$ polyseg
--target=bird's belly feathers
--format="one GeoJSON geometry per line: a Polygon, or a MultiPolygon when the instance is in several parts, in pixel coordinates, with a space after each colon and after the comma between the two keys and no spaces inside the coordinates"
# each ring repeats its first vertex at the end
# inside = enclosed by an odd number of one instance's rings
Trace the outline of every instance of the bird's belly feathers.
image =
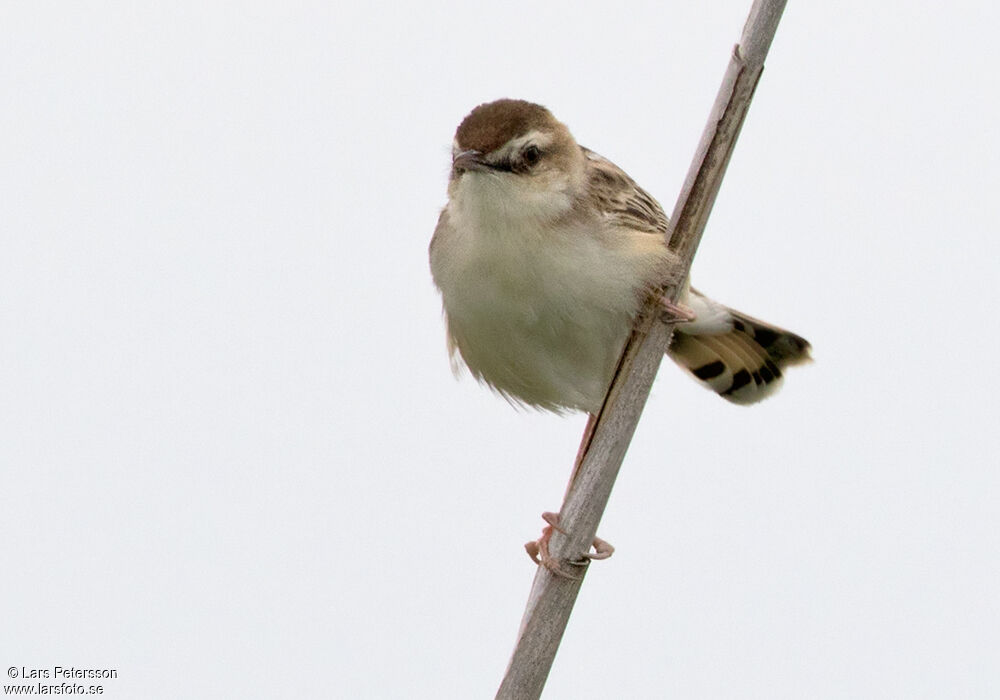
{"type": "Polygon", "coordinates": [[[527,404],[551,410],[566,408],[596,412],[599,408],[629,325],[629,317],[623,314],[598,313],[567,315],[556,313],[543,302],[529,300],[500,289],[484,295],[479,301],[490,299],[492,304],[479,306],[475,298],[446,314],[452,342],[473,374],[506,396],[527,404]]]}
{"type": "Polygon", "coordinates": [[[460,254],[451,258],[451,264],[434,269],[435,279],[442,292],[450,342],[474,376],[514,401],[549,410],[571,409],[598,412],[641,298],[637,289],[642,284],[609,264],[615,252],[603,249],[599,241],[578,231],[558,232],[547,231],[525,236],[522,230],[515,245],[493,232],[487,236],[463,236],[460,254]]]}

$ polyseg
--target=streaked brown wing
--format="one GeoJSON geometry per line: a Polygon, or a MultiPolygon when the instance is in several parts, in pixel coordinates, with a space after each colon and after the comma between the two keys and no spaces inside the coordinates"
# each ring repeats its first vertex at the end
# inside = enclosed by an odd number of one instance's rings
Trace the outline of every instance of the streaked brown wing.
{"type": "Polygon", "coordinates": [[[581,147],[587,159],[588,167],[588,184],[590,197],[601,212],[615,225],[639,231],[652,233],[665,234],[668,226],[668,219],[662,208],[656,200],[633,181],[622,169],[593,151],[581,147]]]}

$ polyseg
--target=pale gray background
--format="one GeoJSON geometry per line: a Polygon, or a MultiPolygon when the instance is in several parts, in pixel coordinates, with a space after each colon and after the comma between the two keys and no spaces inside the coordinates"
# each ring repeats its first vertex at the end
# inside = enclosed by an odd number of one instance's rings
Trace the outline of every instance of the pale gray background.
{"type": "MultiPolygon", "coordinates": [[[[106,698],[491,698],[504,670],[534,571],[520,545],[540,532],[540,512],[558,508],[584,419],[517,412],[467,378],[454,382],[446,360],[439,300],[429,277],[425,249],[444,198],[452,130],[473,105],[505,95],[545,102],[589,146],[616,161],[671,209],[751,1],[700,3],[130,3],[10,2],[0,10],[0,227],[0,459],[3,483],[0,665],[117,667],[106,698]]],[[[665,364],[599,531],[619,552],[589,575],[549,682],[549,698],[988,698],[1000,693],[1000,472],[997,468],[997,188],[996,3],[797,2],[788,9],[695,266],[696,284],[727,303],[799,331],[814,343],[816,363],[791,374],[780,396],[752,409],[729,406],[665,364]]]]}

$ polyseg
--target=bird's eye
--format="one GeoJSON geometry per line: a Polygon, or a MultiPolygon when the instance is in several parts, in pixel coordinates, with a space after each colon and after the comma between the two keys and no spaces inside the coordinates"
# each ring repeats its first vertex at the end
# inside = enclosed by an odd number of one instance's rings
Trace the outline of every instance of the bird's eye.
{"type": "Polygon", "coordinates": [[[522,155],[523,162],[528,166],[533,166],[541,159],[541,150],[534,144],[528,146],[523,150],[522,155]]]}

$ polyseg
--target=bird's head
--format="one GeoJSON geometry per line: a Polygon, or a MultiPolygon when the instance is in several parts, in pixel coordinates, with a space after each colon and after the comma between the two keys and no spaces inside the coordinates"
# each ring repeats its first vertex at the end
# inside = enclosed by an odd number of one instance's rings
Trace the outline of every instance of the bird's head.
{"type": "Polygon", "coordinates": [[[455,134],[449,192],[452,199],[492,200],[511,210],[523,209],[523,214],[545,218],[561,215],[568,211],[585,187],[585,157],[569,130],[543,106],[522,100],[502,99],[477,106],[460,124],[455,134]]]}

